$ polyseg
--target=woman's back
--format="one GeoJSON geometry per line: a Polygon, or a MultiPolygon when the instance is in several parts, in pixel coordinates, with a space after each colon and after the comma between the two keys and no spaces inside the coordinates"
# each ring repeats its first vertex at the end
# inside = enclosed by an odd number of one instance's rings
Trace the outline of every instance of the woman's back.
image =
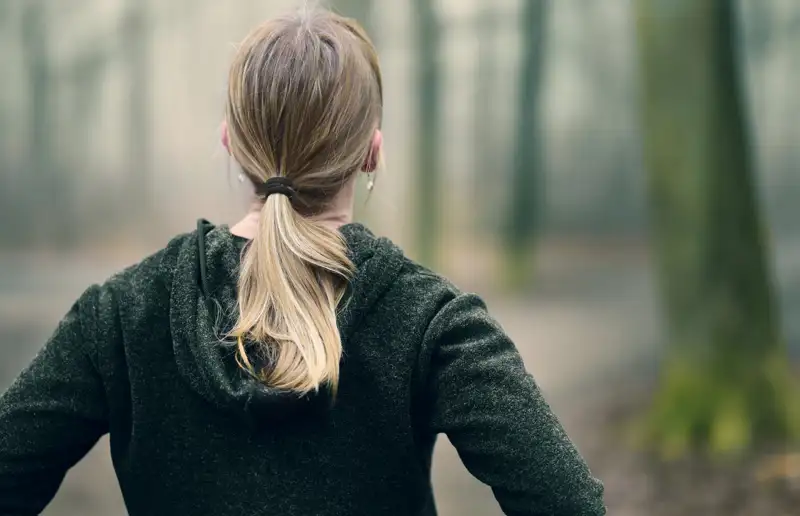
{"type": "Polygon", "coordinates": [[[302,397],[268,388],[236,366],[235,347],[214,337],[232,321],[238,263],[243,242],[224,228],[203,224],[197,232],[175,238],[164,250],[85,293],[37,359],[3,398],[0,423],[0,514],[37,514],[54,494],[64,470],[84,454],[105,431],[111,432],[111,453],[130,515],[232,515],[236,514],[337,515],[373,514],[426,516],[435,514],[430,483],[431,452],[437,433],[446,432],[472,473],[493,487],[507,514],[602,515],[602,488],[591,476],[529,377],[515,349],[475,296],[462,294],[444,280],[405,258],[398,248],[354,223],[341,228],[356,267],[346,305],[338,317],[345,352],[336,400],[325,390],[302,397]],[[30,464],[7,459],[14,456],[28,459],[30,464]]]}
{"type": "MultiPolygon", "coordinates": [[[[112,314],[111,299],[125,308],[118,317],[99,321],[103,331],[122,336],[116,349],[105,350],[113,369],[100,372],[110,386],[109,400],[121,419],[112,418],[112,453],[128,509],[134,515],[315,514],[433,514],[422,509],[431,501],[426,467],[433,442],[430,436],[414,435],[410,382],[425,327],[412,328],[407,325],[424,314],[423,306],[416,317],[403,301],[409,294],[410,265],[393,245],[375,240],[362,226],[352,225],[343,229],[358,270],[351,283],[352,294],[339,318],[345,351],[341,380],[335,401],[325,389],[302,397],[266,387],[236,366],[234,346],[214,340],[220,328],[231,327],[232,314],[241,242],[223,227],[204,226],[206,249],[199,249],[196,233],[177,238],[163,253],[122,274],[104,288],[106,301],[97,298],[101,312],[112,314]],[[200,275],[199,251],[205,252],[208,275],[205,288],[200,275]],[[387,313],[388,303],[398,315],[405,311],[405,318],[387,313]]],[[[437,282],[423,279],[431,291],[437,282]]],[[[438,285],[439,295],[444,297],[444,285],[438,285]]]]}
{"type": "Polygon", "coordinates": [[[374,50],[365,35],[354,23],[325,12],[270,21],[247,37],[231,69],[226,144],[258,196],[251,214],[233,228],[200,222],[197,231],[176,237],[166,248],[82,295],[39,355],[0,399],[0,515],[37,515],[53,497],[65,473],[105,433],[110,433],[111,453],[128,510],[132,516],[178,515],[435,515],[430,479],[431,455],[437,434],[446,433],[470,471],[493,489],[505,513],[516,515],[604,515],[601,484],[595,480],[547,405],[513,345],[474,295],[462,294],[446,281],[409,260],[389,240],[376,238],[363,226],[348,222],[356,173],[374,173],[380,146],[381,81],[374,50]]]}

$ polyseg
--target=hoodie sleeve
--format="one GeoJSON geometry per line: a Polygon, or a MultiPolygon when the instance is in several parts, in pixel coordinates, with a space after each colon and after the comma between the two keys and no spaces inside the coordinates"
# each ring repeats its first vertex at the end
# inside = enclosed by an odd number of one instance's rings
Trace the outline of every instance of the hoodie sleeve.
{"type": "Polygon", "coordinates": [[[490,486],[504,513],[511,516],[601,516],[606,514],[602,483],[592,476],[585,462],[548,405],[533,378],[527,373],[518,351],[496,322],[488,315],[484,303],[477,296],[464,294],[457,297],[444,306],[433,319],[426,333],[426,345],[431,358],[426,397],[431,404],[430,421],[432,433],[445,433],[456,449],[466,468],[479,480],[490,486]]]}
{"type": "Polygon", "coordinates": [[[53,335],[31,363],[0,398],[0,514],[7,516],[27,516],[39,514],[53,498],[69,468],[84,456],[107,430],[107,411],[104,390],[98,373],[87,351],[86,335],[92,323],[90,298],[97,293],[94,289],[89,289],[61,321],[53,335]]]}

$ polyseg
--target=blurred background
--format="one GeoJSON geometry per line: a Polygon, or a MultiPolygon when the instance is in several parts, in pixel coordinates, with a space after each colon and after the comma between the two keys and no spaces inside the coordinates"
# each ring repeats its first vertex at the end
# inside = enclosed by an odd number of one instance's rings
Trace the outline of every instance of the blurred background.
{"type": "MultiPolygon", "coordinates": [[[[606,483],[609,515],[797,515],[800,469],[794,444],[800,434],[796,358],[800,358],[800,100],[792,86],[800,82],[800,4],[794,0],[340,0],[322,3],[361,21],[373,35],[382,58],[385,86],[386,167],[379,172],[374,193],[359,200],[357,216],[377,233],[394,239],[413,257],[451,277],[462,289],[479,292],[519,347],[528,366],[596,474],[606,483]]],[[[296,1],[0,0],[0,390],[5,389],[41,346],[80,291],[163,246],[175,233],[191,231],[198,216],[228,224],[244,213],[248,196],[219,142],[227,68],[236,43],[259,21],[302,4],[296,1]]],[[[46,515],[116,516],[125,514],[104,441],[70,473],[46,515]]],[[[443,436],[435,452],[434,479],[440,515],[500,515],[490,490],[471,478],[443,436]]]]}

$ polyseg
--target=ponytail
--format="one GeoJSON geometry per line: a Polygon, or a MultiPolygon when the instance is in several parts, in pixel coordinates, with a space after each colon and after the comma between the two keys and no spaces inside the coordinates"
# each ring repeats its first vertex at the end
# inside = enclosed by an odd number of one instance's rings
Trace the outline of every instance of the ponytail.
{"type": "Polygon", "coordinates": [[[310,10],[270,20],[254,29],[239,46],[230,69],[226,113],[228,149],[263,201],[257,234],[243,253],[238,288],[238,319],[228,336],[236,340],[239,365],[272,388],[306,394],[328,384],[335,393],[338,386],[342,344],[337,325],[337,309],[355,268],[348,256],[347,246],[339,232],[322,225],[313,217],[325,211],[339,192],[365,167],[382,114],[382,83],[376,50],[358,24],[326,10],[310,10]]]}
{"type": "Polygon", "coordinates": [[[338,384],[342,344],[337,325],[337,307],[344,295],[347,281],[355,268],[348,256],[346,244],[339,233],[299,214],[292,205],[290,198],[284,195],[269,195],[261,209],[258,233],[244,252],[239,279],[238,299],[239,317],[230,335],[237,339],[237,360],[242,367],[273,388],[305,394],[318,389],[321,384],[328,384],[335,393],[338,384]],[[248,348],[263,358],[268,367],[258,371],[248,357],[248,348]]]}

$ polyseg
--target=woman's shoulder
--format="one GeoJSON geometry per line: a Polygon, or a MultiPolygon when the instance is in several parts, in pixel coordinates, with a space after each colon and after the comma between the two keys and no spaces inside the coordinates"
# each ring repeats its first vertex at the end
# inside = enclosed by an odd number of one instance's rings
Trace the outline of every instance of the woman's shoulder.
{"type": "Polygon", "coordinates": [[[387,238],[380,238],[381,245],[394,247],[400,258],[397,273],[390,287],[383,298],[383,302],[392,306],[392,310],[412,316],[417,315],[429,320],[445,307],[448,303],[466,294],[456,284],[443,274],[419,262],[405,253],[402,249],[387,238]]]}
{"type": "Polygon", "coordinates": [[[350,224],[344,232],[349,245],[357,249],[369,246],[369,257],[376,257],[382,261],[388,261],[387,257],[391,256],[396,263],[397,274],[394,283],[402,288],[409,289],[409,293],[418,289],[422,291],[429,289],[459,293],[458,289],[448,278],[417,261],[407,253],[405,249],[391,238],[383,235],[378,236],[368,228],[359,224],[350,224]],[[351,237],[351,234],[367,235],[364,239],[369,241],[368,246],[351,237]]]}
{"type": "Polygon", "coordinates": [[[134,289],[138,289],[149,286],[154,283],[163,283],[165,277],[170,274],[181,252],[185,247],[196,239],[196,230],[179,234],[171,238],[167,244],[152,252],[131,265],[125,267],[108,277],[106,281],[99,286],[104,289],[115,291],[134,289]]]}
{"type": "Polygon", "coordinates": [[[82,301],[88,304],[101,322],[119,321],[122,310],[128,316],[152,311],[148,307],[158,307],[168,303],[171,279],[179,255],[188,243],[196,239],[195,232],[187,232],[175,236],[169,240],[167,244],[134,263],[122,268],[104,280],[90,286],[82,296],[82,301]]]}
{"type": "Polygon", "coordinates": [[[404,265],[399,279],[402,284],[403,288],[414,290],[426,295],[436,294],[447,297],[455,297],[463,293],[451,280],[444,275],[420,263],[409,257],[404,257],[404,265]]]}

